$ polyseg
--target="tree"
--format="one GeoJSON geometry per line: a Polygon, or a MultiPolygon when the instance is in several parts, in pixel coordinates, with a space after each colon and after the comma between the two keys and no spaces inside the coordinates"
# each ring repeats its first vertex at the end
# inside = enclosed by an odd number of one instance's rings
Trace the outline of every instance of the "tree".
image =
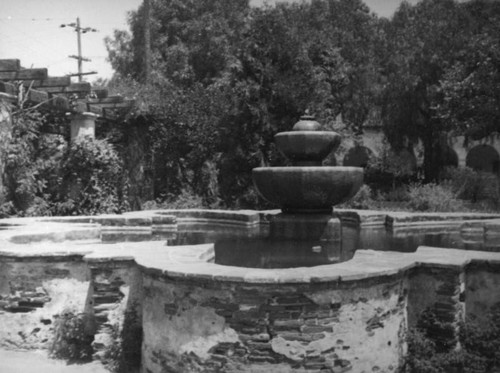
{"type": "Polygon", "coordinates": [[[441,120],[446,123],[457,132],[476,139],[487,136],[493,132],[500,130],[500,4],[494,2],[474,1],[464,7],[472,15],[474,23],[471,29],[471,36],[454,64],[448,68],[441,81],[440,88],[443,99],[437,108],[437,113],[441,120]]]}
{"type": "MultiPolygon", "coordinates": [[[[378,51],[372,46],[379,32],[374,32],[377,22],[360,0],[316,0],[311,3],[287,4],[250,9],[247,1],[186,1],[171,0],[166,2],[153,1],[151,26],[153,63],[152,82],[147,86],[138,86],[135,92],[148,92],[141,98],[140,115],[148,121],[151,141],[150,163],[154,174],[155,197],[179,193],[184,190],[203,195],[206,200],[215,200],[214,193],[228,206],[252,207],[247,201],[255,202],[252,189],[251,169],[261,165],[278,165],[286,162],[274,146],[274,134],[290,129],[307,108],[329,127],[341,112],[350,126],[360,129],[372,107],[378,82],[378,51]]],[[[132,35],[127,39],[121,34],[113,41],[109,39],[110,58],[119,72],[137,80],[140,76],[142,8],[130,16],[132,35]]]]}
{"type": "MultiPolygon", "coordinates": [[[[153,78],[157,79],[160,77],[169,79],[177,84],[190,86],[195,81],[209,83],[221,73],[230,62],[230,50],[234,44],[233,39],[242,25],[245,14],[248,9],[248,0],[170,0],[166,1],[152,0],[151,5],[151,41],[153,78]]],[[[129,13],[129,22],[132,34],[122,31],[115,31],[114,38],[107,38],[106,43],[111,64],[116,71],[123,76],[130,76],[139,80],[142,73],[142,63],[145,44],[143,40],[145,10],[142,4],[138,10],[129,13]]]]}
{"type": "Polygon", "coordinates": [[[424,148],[424,173],[426,181],[434,181],[438,176],[442,159],[441,148],[443,136],[450,128],[449,122],[443,121],[436,113],[436,107],[441,99],[439,92],[440,81],[463,47],[470,19],[455,0],[424,0],[413,6],[403,2],[391,21],[386,24],[388,47],[387,59],[384,63],[384,75],[388,78],[382,97],[382,115],[385,133],[394,148],[399,149],[421,140],[424,148]]]}

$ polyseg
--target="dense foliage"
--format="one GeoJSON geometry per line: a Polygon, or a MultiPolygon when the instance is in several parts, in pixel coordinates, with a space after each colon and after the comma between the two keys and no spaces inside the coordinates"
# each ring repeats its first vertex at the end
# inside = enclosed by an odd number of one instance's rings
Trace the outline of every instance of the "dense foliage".
{"type": "MultiPolygon", "coordinates": [[[[128,207],[136,209],[149,200],[149,206],[198,206],[235,208],[266,207],[252,186],[251,169],[263,165],[283,165],[287,162],[273,144],[273,134],[289,129],[307,109],[327,129],[333,129],[357,140],[366,125],[381,124],[389,142],[380,159],[373,159],[367,173],[372,191],[387,183],[394,193],[403,182],[438,183],[448,163],[445,140],[450,133],[477,139],[498,130],[500,121],[499,103],[500,71],[500,3],[483,0],[423,0],[414,5],[403,2],[391,19],[377,18],[361,0],[317,0],[279,4],[257,8],[250,7],[247,0],[151,0],[150,24],[152,73],[145,77],[144,6],[129,14],[130,31],[118,30],[106,40],[110,61],[116,72],[108,85],[109,90],[137,100],[135,110],[117,124],[101,127],[100,137],[107,140],[71,150],[63,137],[45,134],[41,129],[47,121],[33,111],[17,116],[6,169],[9,193],[0,209],[5,214],[64,214],[120,211],[128,207]],[[414,167],[407,168],[401,155],[418,143],[422,145],[424,165],[415,178],[414,167]],[[67,187],[68,183],[77,184],[85,196],[74,197],[75,186],[67,187]],[[114,183],[103,182],[110,176],[114,183]]],[[[335,156],[325,162],[336,164],[335,156]]]]}
{"type": "MultiPolygon", "coordinates": [[[[272,7],[250,8],[245,0],[230,2],[214,0],[192,1],[152,1],[152,44],[153,74],[149,83],[140,83],[143,71],[143,7],[130,14],[131,35],[119,30],[107,43],[111,62],[117,73],[111,84],[119,91],[123,81],[132,79],[142,88],[142,115],[148,116],[149,130],[154,157],[149,164],[154,180],[154,198],[163,201],[181,193],[198,195],[205,205],[237,207],[254,206],[261,203],[252,188],[251,168],[261,165],[279,165],[286,162],[273,146],[273,135],[279,131],[288,130],[305,110],[310,110],[325,126],[353,136],[363,131],[363,126],[377,121],[382,124],[392,147],[397,151],[421,141],[424,153],[423,181],[436,181],[447,161],[442,142],[449,131],[470,136],[476,131],[484,135],[496,130],[498,110],[498,28],[499,6],[487,1],[457,2],[453,0],[424,0],[414,6],[404,2],[390,20],[374,16],[362,1],[332,0],[316,0],[309,3],[283,3],[272,7]],[[466,100],[473,93],[477,102],[466,100]],[[336,119],[341,114],[342,128],[336,119]]],[[[395,165],[394,170],[406,177],[410,173],[395,165]]]]}
{"type": "MultiPolygon", "coordinates": [[[[46,125],[48,118],[37,111],[26,110],[13,114],[12,119],[12,136],[2,150],[6,159],[4,172],[6,195],[0,199],[0,216],[16,215],[21,216],[65,215],[115,213],[127,209],[126,197],[126,181],[122,176],[121,160],[111,144],[104,140],[84,138],[69,145],[64,135],[43,132],[42,128],[46,125]]],[[[62,121],[68,126],[64,117],[62,121]]]]}
{"type": "Polygon", "coordinates": [[[483,321],[476,318],[468,318],[465,322],[459,323],[458,346],[450,346],[443,348],[433,335],[428,331],[440,324],[433,311],[426,310],[417,326],[409,331],[407,336],[408,352],[405,363],[405,372],[412,373],[483,373],[496,372],[500,367],[500,326],[498,310],[498,304],[486,315],[483,321]]]}

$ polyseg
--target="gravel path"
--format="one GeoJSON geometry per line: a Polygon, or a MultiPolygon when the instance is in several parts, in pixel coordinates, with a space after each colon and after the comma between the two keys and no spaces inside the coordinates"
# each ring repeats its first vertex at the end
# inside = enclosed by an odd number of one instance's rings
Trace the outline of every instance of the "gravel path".
{"type": "Polygon", "coordinates": [[[66,365],[66,362],[59,360],[54,360],[47,357],[46,353],[39,351],[12,351],[0,350],[0,373],[110,373],[98,362],[93,362],[86,364],[76,365],[66,365]]]}

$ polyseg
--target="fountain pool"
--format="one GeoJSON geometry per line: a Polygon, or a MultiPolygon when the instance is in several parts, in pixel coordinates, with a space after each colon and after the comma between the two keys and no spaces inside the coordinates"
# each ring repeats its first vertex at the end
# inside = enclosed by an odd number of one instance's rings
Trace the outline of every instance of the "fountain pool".
{"type": "MultiPolygon", "coordinates": [[[[0,334],[1,348],[49,349],[57,333],[57,320],[69,306],[75,314],[86,315],[94,359],[105,361],[117,347],[128,354],[123,358],[142,372],[184,371],[199,372],[290,372],[399,371],[405,354],[404,335],[409,326],[415,325],[424,309],[436,309],[443,321],[444,329],[435,331],[444,345],[454,345],[459,322],[466,313],[480,315],[500,301],[500,254],[476,249],[496,250],[500,229],[499,216],[483,214],[416,214],[335,210],[342,224],[342,249],[350,254],[337,263],[338,252],[330,256],[335,263],[316,262],[310,258],[323,253],[311,246],[310,255],[284,268],[254,268],[217,264],[217,248],[208,241],[226,242],[235,237],[246,240],[269,232],[272,220],[280,211],[171,210],[134,212],[118,216],[12,219],[5,222],[12,225],[0,232],[0,308],[0,324],[5,325],[0,334]],[[463,249],[430,248],[441,239],[444,246],[457,242],[463,249]],[[400,245],[405,240],[412,244],[406,248],[400,245]],[[358,250],[346,249],[356,243],[358,250]]],[[[273,259],[265,254],[258,259],[243,245],[233,254],[227,244],[228,260],[282,262],[283,258],[273,259]]]]}

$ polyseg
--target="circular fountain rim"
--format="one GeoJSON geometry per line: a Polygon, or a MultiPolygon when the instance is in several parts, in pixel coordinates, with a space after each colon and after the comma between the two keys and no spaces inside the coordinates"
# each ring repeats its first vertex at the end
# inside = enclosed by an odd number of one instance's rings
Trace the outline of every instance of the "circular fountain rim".
{"type": "MultiPolygon", "coordinates": [[[[96,241],[95,234],[100,230],[95,224],[91,226],[73,223],[107,221],[113,223],[113,219],[121,221],[123,230],[136,229],[147,220],[151,223],[162,214],[176,214],[188,216],[190,211],[202,221],[204,213],[218,220],[249,226],[280,212],[275,210],[271,211],[177,210],[154,210],[128,213],[123,215],[111,216],[68,218],[35,218],[13,219],[18,225],[0,232],[1,256],[23,258],[37,256],[54,256],[58,258],[79,256],[87,262],[98,262],[135,261],[142,270],[156,275],[188,280],[239,282],[258,284],[273,283],[306,283],[351,281],[376,278],[382,276],[396,275],[418,266],[433,266],[448,267],[463,266],[473,261],[483,261],[500,263],[500,253],[431,248],[422,246],[415,253],[406,253],[363,250],[358,250],[352,260],[346,262],[309,267],[270,269],[247,268],[221,265],[209,262],[213,255],[213,244],[166,247],[163,241],[149,241],[145,249],[144,242],[123,242],[114,244],[102,245],[96,241]],[[10,238],[28,233],[30,229],[40,225],[40,222],[56,224],[46,224],[53,234],[59,234],[63,226],[67,233],[80,231],[80,239],[84,239],[85,233],[90,235],[86,242],[70,240],[32,245],[15,243],[10,238]]],[[[493,223],[500,228],[500,216],[496,214],[452,213],[439,215],[416,213],[364,212],[353,210],[346,210],[351,214],[360,214],[369,217],[379,216],[381,221],[386,222],[389,213],[393,219],[400,219],[403,225],[412,223],[407,219],[413,215],[415,224],[421,224],[424,218],[431,224],[444,215],[449,218],[446,223],[455,224],[474,219],[497,219],[483,221],[482,225],[490,227],[493,223]]]]}
{"type": "Polygon", "coordinates": [[[310,172],[318,173],[318,172],[330,174],[333,171],[340,171],[339,173],[348,171],[353,172],[363,172],[363,167],[343,166],[276,166],[274,167],[257,167],[252,169],[252,171],[264,172],[267,170],[277,171],[284,172],[295,172],[299,171],[310,172]]]}
{"type": "Polygon", "coordinates": [[[293,130],[291,131],[287,131],[279,132],[274,135],[274,137],[280,137],[291,136],[298,137],[306,135],[306,136],[325,137],[323,136],[336,137],[342,137],[339,133],[334,131],[312,130],[293,130]]]}

